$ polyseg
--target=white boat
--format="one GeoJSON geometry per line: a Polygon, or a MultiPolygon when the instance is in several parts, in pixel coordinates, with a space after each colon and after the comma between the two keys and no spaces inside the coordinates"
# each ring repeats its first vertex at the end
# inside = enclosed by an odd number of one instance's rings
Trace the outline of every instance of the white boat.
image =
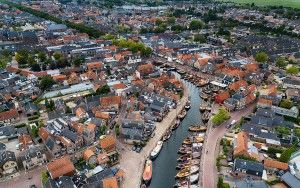
{"type": "Polygon", "coordinates": [[[196,175],[191,175],[189,178],[191,184],[194,183],[196,183],[197,182],[199,178],[199,174],[194,174],[196,175]]]}
{"type": "Polygon", "coordinates": [[[188,188],[201,188],[197,185],[190,185],[190,187],[188,188]]]}
{"type": "Polygon", "coordinates": [[[190,174],[198,173],[199,171],[199,167],[197,166],[191,166],[190,170],[190,174]]]}
{"type": "Polygon", "coordinates": [[[161,150],[163,145],[163,141],[158,141],[156,146],[152,151],[150,154],[150,158],[153,159],[155,159],[158,155],[161,150]]]}

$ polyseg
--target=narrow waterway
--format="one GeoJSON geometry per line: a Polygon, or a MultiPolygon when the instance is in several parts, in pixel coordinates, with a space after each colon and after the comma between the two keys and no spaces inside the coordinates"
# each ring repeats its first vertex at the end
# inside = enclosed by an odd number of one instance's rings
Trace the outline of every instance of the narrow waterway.
{"type": "Polygon", "coordinates": [[[201,119],[199,109],[200,102],[201,100],[199,96],[199,89],[194,85],[187,81],[183,81],[185,85],[186,85],[188,89],[191,102],[191,107],[186,116],[181,123],[181,125],[174,131],[172,135],[168,141],[164,143],[163,147],[159,155],[153,163],[153,174],[151,183],[149,188],[171,188],[174,186],[175,182],[174,176],[176,175],[176,169],[178,155],[177,152],[183,141],[188,135],[188,127],[193,124],[201,124],[201,119]]]}

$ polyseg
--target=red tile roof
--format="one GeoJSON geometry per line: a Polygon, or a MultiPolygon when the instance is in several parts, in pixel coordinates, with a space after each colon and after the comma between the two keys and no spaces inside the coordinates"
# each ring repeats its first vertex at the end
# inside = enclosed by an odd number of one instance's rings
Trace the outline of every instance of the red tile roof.
{"type": "Polygon", "coordinates": [[[70,176],[74,175],[75,171],[75,168],[69,157],[70,156],[64,156],[60,158],[48,163],[47,168],[51,177],[51,178],[56,179],[62,176],[67,175],[65,176],[70,176]]]}
{"type": "Polygon", "coordinates": [[[13,118],[17,118],[19,115],[17,110],[15,109],[11,109],[7,111],[5,111],[0,113],[0,121],[2,121],[9,120],[13,118]]]}

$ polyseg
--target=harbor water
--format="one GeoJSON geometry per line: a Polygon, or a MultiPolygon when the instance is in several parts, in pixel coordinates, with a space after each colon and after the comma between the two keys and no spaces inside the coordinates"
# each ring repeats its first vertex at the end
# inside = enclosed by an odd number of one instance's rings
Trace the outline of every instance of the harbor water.
{"type": "Polygon", "coordinates": [[[189,95],[191,103],[191,107],[188,111],[186,116],[182,121],[180,126],[174,131],[173,131],[172,135],[169,140],[166,141],[163,145],[163,147],[158,157],[153,162],[153,174],[151,183],[149,188],[172,188],[175,183],[176,168],[178,155],[177,152],[181,145],[183,141],[189,134],[188,129],[190,125],[197,124],[201,124],[201,118],[199,110],[199,106],[201,100],[199,96],[199,88],[189,82],[183,80],[184,83],[189,91],[189,95]]]}

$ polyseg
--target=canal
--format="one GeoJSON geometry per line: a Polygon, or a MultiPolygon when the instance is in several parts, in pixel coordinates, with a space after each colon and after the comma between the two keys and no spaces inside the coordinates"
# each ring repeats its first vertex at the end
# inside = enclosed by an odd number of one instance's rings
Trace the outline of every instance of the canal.
{"type": "Polygon", "coordinates": [[[199,109],[200,102],[201,100],[199,96],[199,88],[189,82],[182,80],[188,89],[191,102],[191,107],[186,116],[181,123],[181,124],[173,133],[169,140],[163,144],[163,147],[159,155],[153,163],[153,174],[151,183],[149,188],[171,188],[174,186],[175,182],[174,176],[176,175],[176,169],[178,155],[177,152],[183,141],[188,135],[188,127],[193,124],[201,124],[201,119],[199,109]]]}

